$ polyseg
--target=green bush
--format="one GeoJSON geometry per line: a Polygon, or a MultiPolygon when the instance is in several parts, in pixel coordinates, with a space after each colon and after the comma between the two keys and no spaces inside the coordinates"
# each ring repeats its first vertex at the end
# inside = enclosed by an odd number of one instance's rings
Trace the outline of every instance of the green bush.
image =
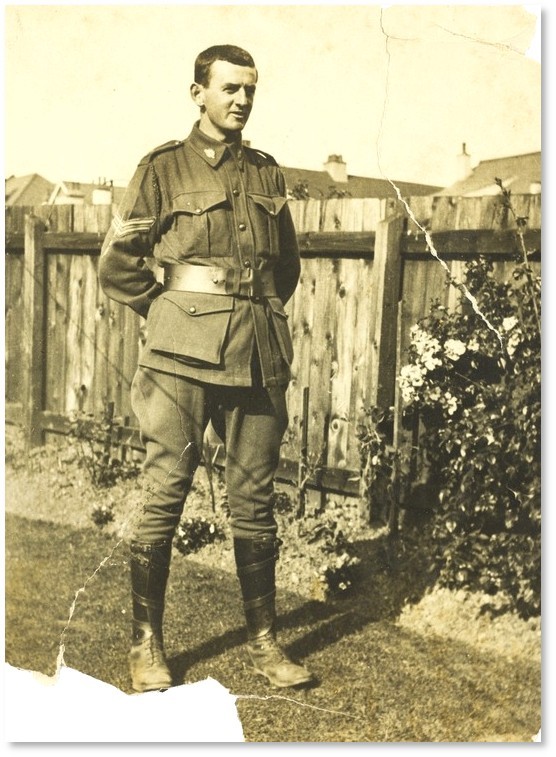
{"type": "Polygon", "coordinates": [[[510,281],[495,281],[491,262],[480,258],[467,264],[465,278],[466,295],[462,287],[459,308],[452,314],[436,302],[428,316],[412,328],[408,363],[400,370],[399,383],[406,408],[419,413],[424,429],[420,437],[429,472],[440,492],[438,508],[431,524],[441,584],[453,588],[467,588],[505,597],[507,608],[517,610],[524,618],[540,613],[540,430],[541,420],[540,345],[540,281],[526,260],[516,265],[510,281]]]}

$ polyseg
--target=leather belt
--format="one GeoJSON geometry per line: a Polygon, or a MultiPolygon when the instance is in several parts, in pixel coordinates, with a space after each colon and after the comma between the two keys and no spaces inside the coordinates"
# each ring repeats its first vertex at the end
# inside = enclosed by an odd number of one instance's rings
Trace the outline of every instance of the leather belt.
{"type": "Polygon", "coordinates": [[[252,297],[266,297],[277,296],[273,271],[266,271],[250,268],[245,270],[188,264],[164,265],[164,285],[167,290],[197,292],[212,294],[252,297]]]}

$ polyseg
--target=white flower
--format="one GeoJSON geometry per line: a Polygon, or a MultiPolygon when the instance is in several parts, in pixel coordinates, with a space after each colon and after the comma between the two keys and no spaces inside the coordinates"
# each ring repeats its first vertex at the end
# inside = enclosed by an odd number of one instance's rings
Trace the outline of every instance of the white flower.
{"type": "Polygon", "coordinates": [[[458,405],[457,399],[449,392],[445,393],[446,406],[446,410],[448,415],[452,415],[456,412],[458,405]]]}
{"type": "Polygon", "coordinates": [[[435,386],[429,393],[429,399],[435,402],[439,401],[441,397],[441,391],[439,387],[435,386]]]}
{"type": "Polygon", "coordinates": [[[511,334],[509,338],[506,346],[508,354],[511,356],[515,353],[515,351],[521,340],[521,330],[516,330],[511,334]]]}
{"type": "Polygon", "coordinates": [[[422,357],[422,362],[424,366],[428,371],[432,371],[436,367],[442,365],[442,361],[430,353],[428,353],[422,357]]]}
{"type": "Polygon", "coordinates": [[[510,316],[512,317],[507,317],[503,319],[502,323],[502,327],[505,331],[509,331],[513,329],[517,324],[519,320],[514,316],[510,316]]]}
{"type": "Polygon", "coordinates": [[[418,356],[419,363],[428,371],[432,370],[436,367],[441,365],[442,361],[435,355],[441,351],[441,346],[438,340],[420,327],[416,325],[411,328],[412,344],[418,356]]]}
{"type": "Polygon", "coordinates": [[[413,400],[416,393],[414,388],[422,386],[424,382],[423,375],[421,368],[416,365],[409,364],[402,367],[398,379],[398,381],[402,395],[403,400],[406,404],[410,404],[413,400]]]}
{"type": "Polygon", "coordinates": [[[419,366],[410,364],[402,367],[400,374],[400,383],[416,387],[423,385],[423,375],[419,366]]]}
{"type": "Polygon", "coordinates": [[[472,337],[468,343],[467,345],[467,349],[471,351],[475,352],[479,351],[480,347],[480,345],[478,341],[475,337],[472,337]]]}
{"type": "Polygon", "coordinates": [[[415,397],[415,391],[413,387],[409,386],[401,386],[401,390],[403,402],[407,405],[411,404],[415,397]]]}
{"type": "Polygon", "coordinates": [[[466,349],[466,345],[462,341],[454,339],[449,339],[445,342],[444,347],[446,354],[449,359],[454,361],[459,359],[459,357],[465,353],[466,349]]]}

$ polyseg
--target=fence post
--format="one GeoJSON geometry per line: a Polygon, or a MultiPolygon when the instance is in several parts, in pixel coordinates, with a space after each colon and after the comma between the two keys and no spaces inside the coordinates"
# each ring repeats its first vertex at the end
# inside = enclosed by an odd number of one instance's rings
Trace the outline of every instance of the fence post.
{"type": "Polygon", "coordinates": [[[378,223],[375,241],[371,296],[373,301],[372,307],[374,315],[374,329],[371,333],[371,372],[370,405],[380,407],[385,409],[393,405],[396,370],[396,355],[398,304],[401,288],[402,262],[400,248],[400,243],[404,225],[405,216],[397,214],[378,223]]]}
{"type": "Polygon", "coordinates": [[[31,213],[25,220],[23,282],[23,309],[22,342],[23,369],[22,374],[22,413],[26,446],[28,450],[43,443],[43,433],[40,414],[43,409],[45,361],[46,356],[45,341],[46,328],[45,319],[45,261],[43,236],[45,228],[44,223],[31,213]]]}

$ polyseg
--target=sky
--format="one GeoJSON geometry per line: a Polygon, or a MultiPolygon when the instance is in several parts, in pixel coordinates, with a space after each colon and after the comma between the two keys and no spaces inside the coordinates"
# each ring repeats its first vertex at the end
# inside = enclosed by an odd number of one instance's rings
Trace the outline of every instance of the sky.
{"type": "Polygon", "coordinates": [[[349,174],[446,185],[456,180],[458,154],[464,141],[474,164],[486,159],[541,150],[541,62],[526,54],[536,30],[537,16],[522,5],[501,5],[325,4],[234,4],[9,5],[5,17],[5,176],[38,173],[50,180],[92,181],[103,176],[125,185],[142,156],[167,140],[185,138],[199,113],[188,95],[195,55],[210,45],[229,42],[250,50],[260,72],[255,107],[243,135],[252,145],[273,154],[281,165],[319,170],[330,154],[342,154],[349,174]]]}

